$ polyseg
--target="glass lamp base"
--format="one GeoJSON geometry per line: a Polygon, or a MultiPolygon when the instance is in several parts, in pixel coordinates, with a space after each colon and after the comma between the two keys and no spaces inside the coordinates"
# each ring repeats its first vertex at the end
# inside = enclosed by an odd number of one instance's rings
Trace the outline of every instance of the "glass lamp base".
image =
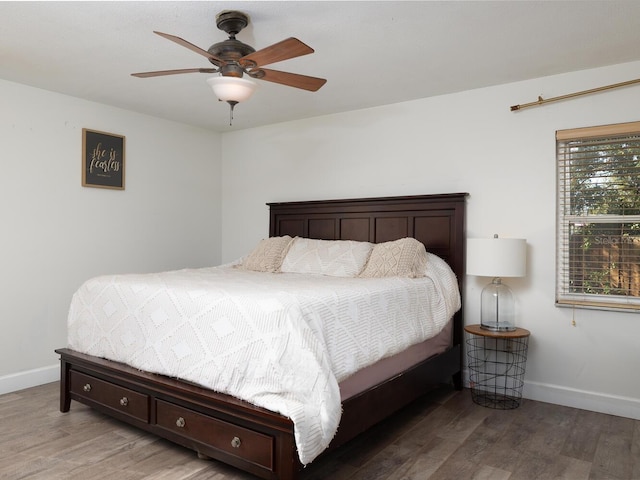
{"type": "Polygon", "coordinates": [[[484,287],[481,294],[481,328],[492,331],[512,331],[516,330],[515,323],[514,307],[515,303],[512,292],[508,286],[502,283],[500,278],[494,278],[492,282],[484,287]]]}
{"type": "Polygon", "coordinates": [[[499,332],[510,331],[515,331],[516,327],[509,322],[484,322],[481,324],[481,328],[486,330],[499,332]]]}

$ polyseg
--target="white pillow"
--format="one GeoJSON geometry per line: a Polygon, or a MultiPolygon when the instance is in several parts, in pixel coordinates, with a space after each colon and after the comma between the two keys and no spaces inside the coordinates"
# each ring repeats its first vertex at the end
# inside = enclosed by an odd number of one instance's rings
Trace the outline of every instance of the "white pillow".
{"type": "Polygon", "coordinates": [[[318,274],[341,277],[353,277],[358,276],[366,264],[373,247],[372,243],[346,240],[321,240],[295,237],[282,263],[281,271],[289,273],[318,274]]]}
{"type": "Polygon", "coordinates": [[[257,245],[247,256],[239,267],[249,270],[264,272],[278,272],[288,249],[292,242],[293,238],[289,236],[284,236],[280,237],[271,237],[263,239],[257,245]]]}
{"type": "Polygon", "coordinates": [[[367,264],[363,271],[361,272],[360,277],[389,277],[393,276],[415,278],[426,276],[427,254],[424,244],[414,238],[408,237],[394,241],[386,242],[375,245],[372,251],[367,264]]]}

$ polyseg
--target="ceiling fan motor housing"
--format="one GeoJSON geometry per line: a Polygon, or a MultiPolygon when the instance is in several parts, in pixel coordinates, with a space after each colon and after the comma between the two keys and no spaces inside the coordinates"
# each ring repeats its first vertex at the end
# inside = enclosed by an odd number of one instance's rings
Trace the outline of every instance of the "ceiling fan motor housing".
{"type": "Polygon", "coordinates": [[[237,63],[240,58],[255,52],[254,48],[236,39],[235,35],[248,25],[249,19],[247,15],[237,11],[223,11],[216,16],[216,24],[219,29],[224,31],[229,35],[229,39],[214,44],[209,47],[208,52],[215,57],[223,59],[228,63],[220,68],[220,73],[224,76],[229,76],[242,77],[244,72],[243,68],[237,63]]]}

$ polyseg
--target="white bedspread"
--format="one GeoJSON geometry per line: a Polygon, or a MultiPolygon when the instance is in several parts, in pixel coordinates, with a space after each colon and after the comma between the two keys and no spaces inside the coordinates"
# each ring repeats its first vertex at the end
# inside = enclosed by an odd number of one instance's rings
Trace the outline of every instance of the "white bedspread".
{"type": "Polygon", "coordinates": [[[308,464],[327,447],[336,432],[341,414],[339,382],[361,368],[437,334],[461,305],[455,276],[443,260],[429,254],[427,277],[419,279],[397,278],[364,279],[251,272],[228,266],[166,272],[155,274],[101,276],[87,281],[73,296],[68,319],[68,347],[80,352],[125,363],[139,369],[187,380],[217,391],[232,395],[291,418],[295,426],[295,437],[301,464],[308,464]]]}

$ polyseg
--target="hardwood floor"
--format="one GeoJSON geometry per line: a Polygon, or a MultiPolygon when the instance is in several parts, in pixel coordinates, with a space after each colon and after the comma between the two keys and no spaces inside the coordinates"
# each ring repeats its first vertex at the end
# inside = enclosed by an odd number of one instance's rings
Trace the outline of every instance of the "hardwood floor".
{"type": "MultiPolygon", "coordinates": [[[[319,458],[303,471],[301,480],[438,480],[617,479],[640,479],[640,421],[532,401],[524,400],[518,409],[506,411],[488,409],[472,403],[469,391],[456,392],[446,386],[433,392],[328,456],[319,458]]],[[[58,383],[54,383],[0,396],[0,479],[92,480],[96,479],[151,480],[252,480],[256,478],[214,461],[199,460],[195,453],[113,420],[73,401],[71,411],[63,415],[58,409],[58,383]]]]}

